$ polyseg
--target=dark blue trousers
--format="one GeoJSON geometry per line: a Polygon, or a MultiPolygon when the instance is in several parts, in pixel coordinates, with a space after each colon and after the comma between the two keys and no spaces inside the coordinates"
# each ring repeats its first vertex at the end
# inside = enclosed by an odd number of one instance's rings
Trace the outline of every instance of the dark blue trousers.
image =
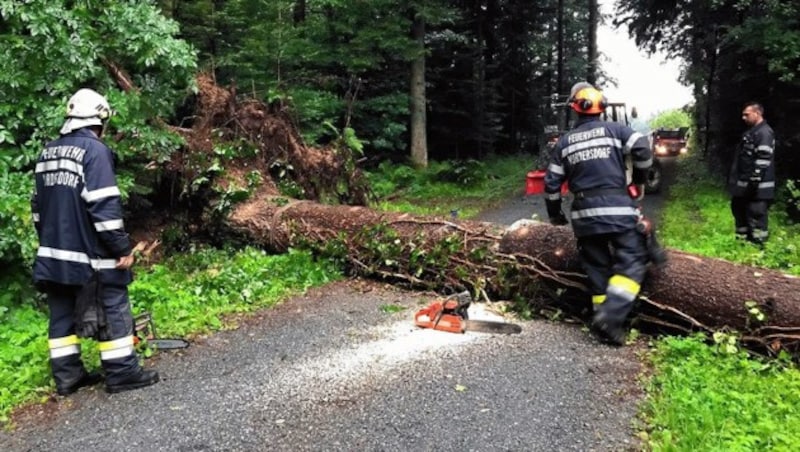
{"type": "MultiPolygon", "coordinates": [[[[68,387],[82,378],[86,371],[81,360],[80,349],[73,319],[76,297],[80,287],[50,283],[45,288],[50,312],[49,335],[50,341],[51,367],[57,387],[68,387]]],[[[134,323],[129,302],[127,286],[103,285],[101,289],[101,296],[108,324],[108,336],[100,339],[101,360],[106,376],[106,382],[112,384],[126,379],[142,371],[133,348],[134,323]]]]}

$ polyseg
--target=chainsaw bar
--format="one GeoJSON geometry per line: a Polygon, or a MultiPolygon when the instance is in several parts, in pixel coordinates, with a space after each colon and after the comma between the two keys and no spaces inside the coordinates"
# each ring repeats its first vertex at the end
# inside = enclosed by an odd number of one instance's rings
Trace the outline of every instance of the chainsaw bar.
{"type": "Polygon", "coordinates": [[[181,339],[148,339],[147,344],[157,350],[164,350],[181,349],[188,348],[189,342],[185,340],[181,339]]]}
{"type": "Polygon", "coordinates": [[[463,320],[466,331],[482,332],[486,333],[505,334],[516,334],[521,333],[522,329],[520,325],[502,322],[481,320],[463,320]]]}

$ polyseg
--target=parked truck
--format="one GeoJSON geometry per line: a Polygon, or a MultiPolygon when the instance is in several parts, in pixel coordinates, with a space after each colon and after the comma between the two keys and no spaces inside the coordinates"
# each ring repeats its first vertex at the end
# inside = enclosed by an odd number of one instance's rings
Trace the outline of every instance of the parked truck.
{"type": "Polygon", "coordinates": [[[679,128],[662,128],[656,129],[653,133],[653,149],[655,157],[674,157],[684,154],[688,152],[687,142],[689,133],[687,127],[679,128]]]}

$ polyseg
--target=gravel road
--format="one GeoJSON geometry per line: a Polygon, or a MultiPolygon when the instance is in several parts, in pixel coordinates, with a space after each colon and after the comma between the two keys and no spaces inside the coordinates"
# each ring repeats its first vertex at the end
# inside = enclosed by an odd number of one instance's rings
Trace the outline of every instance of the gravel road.
{"type": "MultiPolygon", "coordinates": [[[[641,394],[636,381],[642,369],[636,347],[614,348],[600,344],[578,324],[512,320],[522,326],[522,334],[504,336],[469,332],[464,335],[417,329],[412,324],[413,313],[433,298],[432,294],[408,292],[373,282],[356,280],[331,284],[286,301],[277,307],[240,320],[238,328],[195,340],[188,350],[160,353],[146,362],[160,371],[162,382],[150,388],[109,396],[97,386],[26,408],[16,415],[14,429],[0,431],[0,451],[112,450],[121,451],[574,451],[639,450],[634,423],[641,394]]],[[[507,224],[543,208],[540,199],[520,197],[481,216],[484,220],[507,224]]],[[[471,318],[494,318],[493,305],[473,304],[471,318]]]]}
{"type": "Polygon", "coordinates": [[[544,322],[521,322],[524,331],[519,335],[457,334],[417,329],[410,323],[414,311],[432,296],[354,280],[314,290],[243,322],[238,329],[219,333],[198,341],[183,352],[164,352],[147,364],[159,368],[163,382],[146,389],[110,396],[96,387],[28,409],[16,419],[16,430],[0,433],[0,451],[106,450],[131,451],[481,451],[623,450],[635,448],[631,427],[639,394],[634,382],[640,369],[634,348],[612,348],[600,345],[578,326],[544,322]],[[387,304],[404,308],[400,312],[384,313],[387,304]]]}
{"type": "MultiPolygon", "coordinates": [[[[508,225],[520,219],[534,219],[547,222],[548,218],[544,198],[540,195],[524,196],[521,192],[510,200],[496,207],[481,213],[475,219],[508,225]]],[[[662,169],[662,188],[659,193],[646,195],[642,202],[642,209],[647,216],[653,218],[658,223],[665,199],[670,187],[675,182],[677,159],[673,158],[660,158],[662,169]]],[[[568,212],[571,199],[568,194],[564,199],[564,211],[568,212]]],[[[525,181],[520,181],[521,190],[525,181]]]]}

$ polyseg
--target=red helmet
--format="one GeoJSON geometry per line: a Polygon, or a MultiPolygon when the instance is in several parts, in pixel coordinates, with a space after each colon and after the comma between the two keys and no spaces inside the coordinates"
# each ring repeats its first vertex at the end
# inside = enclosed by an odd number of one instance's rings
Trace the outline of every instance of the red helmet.
{"type": "Polygon", "coordinates": [[[600,90],[590,86],[580,89],[574,94],[570,100],[570,104],[573,110],[580,114],[589,115],[596,115],[604,112],[607,106],[607,100],[600,90]]]}

